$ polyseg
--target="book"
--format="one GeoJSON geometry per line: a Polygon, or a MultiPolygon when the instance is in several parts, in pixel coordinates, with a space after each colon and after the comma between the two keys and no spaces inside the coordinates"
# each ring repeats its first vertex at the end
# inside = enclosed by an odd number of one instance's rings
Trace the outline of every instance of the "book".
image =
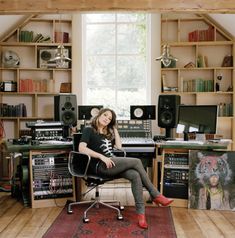
{"type": "Polygon", "coordinates": [[[40,39],[42,35],[43,34],[40,33],[36,34],[36,35],[33,40],[33,42],[38,42],[39,38],[40,39]]]}
{"type": "Polygon", "coordinates": [[[69,33],[67,32],[55,32],[54,35],[55,39],[55,43],[69,43],[69,33]]]}

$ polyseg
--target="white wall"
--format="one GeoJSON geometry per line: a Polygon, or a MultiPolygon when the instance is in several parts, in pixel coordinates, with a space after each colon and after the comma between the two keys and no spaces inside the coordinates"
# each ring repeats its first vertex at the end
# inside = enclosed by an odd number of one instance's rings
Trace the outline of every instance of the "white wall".
{"type": "Polygon", "coordinates": [[[0,31],[0,40],[4,35],[4,33],[5,35],[10,28],[11,28],[25,17],[26,16],[18,15],[0,15],[1,28],[0,31]]]}
{"type": "MultiPolygon", "coordinates": [[[[157,113],[158,97],[158,96],[161,92],[161,65],[160,61],[156,61],[155,59],[161,55],[161,46],[160,48],[161,42],[161,14],[151,14],[151,50],[150,55],[151,61],[150,65],[151,79],[151,103],[152,105],[156,105],[156,111],[157,113]]],[[[158,134],[160,133],[159,129],[157,125],[157,120],[152,122],[153,135],[154,134],[158,134]]]]}
{"type": "Polygon", "coordinates": [[[235,37],[235,28],[233,24],[234,24],[235,20],[235,14],[209,14],[209,16],[213,18],[216,21],[222,26],[235,37]]]}

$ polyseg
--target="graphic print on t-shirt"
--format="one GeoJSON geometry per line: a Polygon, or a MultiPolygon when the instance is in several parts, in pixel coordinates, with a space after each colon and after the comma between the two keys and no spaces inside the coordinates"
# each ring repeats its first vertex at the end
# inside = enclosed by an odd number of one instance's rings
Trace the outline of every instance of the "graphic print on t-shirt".
{"type": "Polygon", "coordinates": [[[103,139],[102,142],[104,143],[100,146],[102,150],[107,157],[112,157],[113,155],[112,150],[112,146],[111,141],[107,139],[103,139]]]}

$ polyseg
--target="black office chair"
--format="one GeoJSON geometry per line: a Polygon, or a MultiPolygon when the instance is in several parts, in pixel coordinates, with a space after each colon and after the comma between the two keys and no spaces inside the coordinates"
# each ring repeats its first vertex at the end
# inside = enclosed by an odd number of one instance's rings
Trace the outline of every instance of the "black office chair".
{"type": "MultiPolygon", "coordinates": [[[[120,202],[116,200],[101,200],[100,198],[99,189],[100,185],[117,178],[111,178],[113,179],[101,177],[97,175],[89,173],[88,170],[91,158],[89,155],[79,152],[78,151],[78,145],[82,134],[80,133],[75,133],[73,136],[73,151],[71,151],[69,155],[68,166],[70,172],[73,176],[78,177],[83,179],[88,187],[92,187],[89,190],[82,194],[84,196],[89,192],[94,189],[96,189],[95,196],[95,200],[85,201],[73,202],[68,204],[67,212],[68,214],[72,214],[73,212],[71,207],[74,205],[85,204],[92,204],[84,211],[83,220],[84,224],[89,222],[89,218],[87,217],[87,213],[91,208],[95,206],[98,208],[100,204],[115,210],[117,211],[117,219],[122,221],[123,217],[120,211],[124,209],[123,205],[122,207],[120,203],[120,202]],[[118,204],[119,208],[107,203],[118,204]]],[[[124,153],[123,151],[124,155],[125,157],[125,151],[124,153]]]]}

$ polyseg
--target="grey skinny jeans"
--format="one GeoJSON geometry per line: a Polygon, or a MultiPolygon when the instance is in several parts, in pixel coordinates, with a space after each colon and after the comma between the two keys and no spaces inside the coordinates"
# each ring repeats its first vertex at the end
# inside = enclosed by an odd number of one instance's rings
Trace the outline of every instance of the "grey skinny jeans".
{"type": "Polygon", "coordinates": [[[131,187],[133,196],[135,201],[136,211],[139,214],[143,214],[145,213],[145,209],[143,195],[143,186],[146,188],[152,198],[153,199],[159,195],[161,193],[154,186],[150,180],[146,172],[140,159],[136,158],[126,157],[113,157],[112,159],[116,165],[111,168],[107,169],[105,164],[101,161],[97,169],[97,173],[102,176],[104,176],[110,178],[116,177],[120,178],[124,178],[130,181],[131,183],[131,187]]]}

